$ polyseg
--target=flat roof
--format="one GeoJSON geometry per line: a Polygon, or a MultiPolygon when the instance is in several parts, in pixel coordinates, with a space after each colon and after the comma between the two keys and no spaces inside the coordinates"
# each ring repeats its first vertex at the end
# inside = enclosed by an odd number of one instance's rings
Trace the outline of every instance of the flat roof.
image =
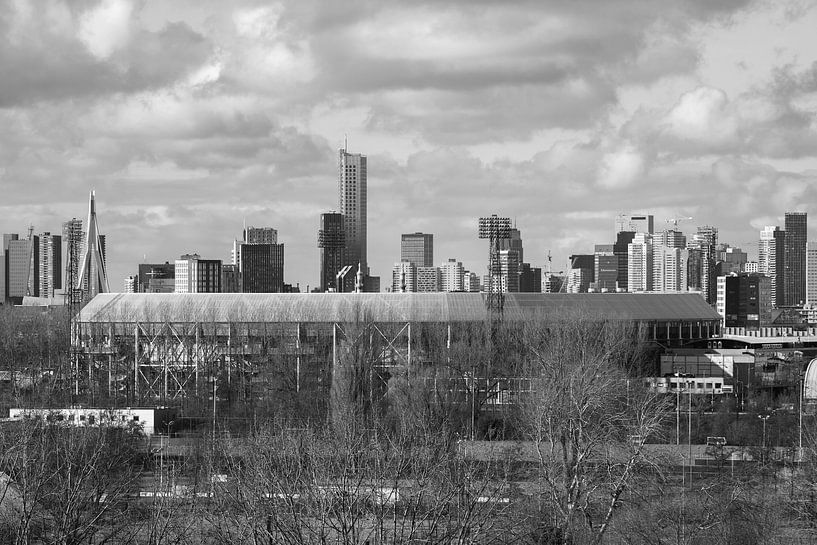
{"type": "MultiPolygon", "coordinates": [[[[131,322],[203,322],[338,323],[358,321],[391,322],[464,322],[485,321],[488,316],[485,304],[487,294],[481,293],[312,293],[290,294],[264,293],[172,294],[143,293],[123,294],[107,293],[98,295],[81,310],[77,320],[82,323],[131,322]]],[[[699,294],[628,294],[595,294],[505,293],[504,315],[506,319],[554,318],[569,313],[584,313],[609,319],[635,321],[719,321],[720,317],[699,294]]]]}

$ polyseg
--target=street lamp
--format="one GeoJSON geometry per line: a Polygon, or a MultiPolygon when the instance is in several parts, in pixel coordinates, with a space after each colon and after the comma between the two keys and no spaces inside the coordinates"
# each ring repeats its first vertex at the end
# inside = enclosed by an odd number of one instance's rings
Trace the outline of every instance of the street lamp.
{"type": "Polygon", "coordinates": [[[761,462],[764,463],[765,461],[766,437],[766,422],[771,415],[771,414],[767,415],[758,415],[758,418],[761,419],[763,424],[762,429],[762,441],[761,462]]]}

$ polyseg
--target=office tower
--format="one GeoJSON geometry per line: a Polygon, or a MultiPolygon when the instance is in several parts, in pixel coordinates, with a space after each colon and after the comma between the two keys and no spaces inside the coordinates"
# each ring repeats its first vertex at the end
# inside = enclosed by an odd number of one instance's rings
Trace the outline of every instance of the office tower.
{"type": "Polygon", "coordinates": [[[22,300],[26,295],[28,290],[29,276],[31,268],[31,241],[17,238],[10,238],[7,242],[7,300],[13,304],[22,304],[22,300]]]}
{"type": "Polygon", "coordinates": [[[59,235],[53,235],[48,232],[44,232],[39,237],[39,297],[53,298],[57,290],[62,289],[62,237],[59,235]]]}
{"type": "Polygon", "coordinates": [[[717,228],[710,226],[700,226],[688,241],[688,249],[699,252],[690,252],[688,274],[689,287],[693,290],[693,280],[707,302],[714,305],[716,301],[716,252],[718,233],[717,228]],[[695,265],[694,270],[691,268],[693,261],[695,265]],[[694,273],[698,278],[694,279],[692,275],[694,273]]]}
{"type": "Polygon", "coordinates": [[[617,287],[618,279],[618,257],[615,253],[613,244],[603,244],[594,246],[594,276],[592,289],[597,292],[615,292],[617,287]]]}
{"type": "Polygon", "coordinates": [[[817,304],[817,243],[811,242],[807,243],[806,274],[806,302],[812,305],[817,304]]]}
{"type": "Polygon", "coordinates": [[[451,257],[448,261],[440,266],[441,276],[441,291],[446,292],[459,292],[464,291],[463,279],[465,271],[462,263],[451,257]]]}
{"type": "Polygon", "coordinates": [[[273,228],[269,227],[256,228],[256,227],[249,226],[244,229],[244,237],[243,239],[245,243],[254,244],[278,244],[277,230],[273,228]]]}
{"type": "Polygon", "coordinates": [[[652,238],[649,233],[637,233],[634,237],[632,242],[628,246],[628,291],[632,292],[651,291],[653,288],[652,284],[653,280],[653,249],[652,238]]]}
{"type": "Polygon", "coordinates": [[[416,267],[416,292],[440,292],[441,276],[440,269],[436,267],[416,267]]]}
{"type": "Polygon", "coordinates": [[[320,220],[320,228],[318,234],[318,246],[320,250],[320,292],[327,292],[331,289],[338,291],[336,284],[336,276],[343,266],[345,242],[343,216],[338,212],[321,213],[320,220]]]}
{"type": "Polygon", "coordinates": [[[344,253],[344,264],[353,266],[356,271],[359,265],[363,275],[368,277],[369,271],[367,257],[367,157],[360,154],[349,154],[346,149],[340,149],[339,154],[338,168],[339,172],[339,210],[343,217],[346,249],[344,253]]]}
{"type": "Polygon", "coordinates": [[[130,275],[126,277],[125,276],[123,288],[124,287],[123,293],[136,293],[137,288],[138,284],[138,277],[134,275],[130,275]]]}
{"type": "Polygon", "coordinates": [[[590,285],[594,281],[595,255],[581,254],[583,255],[570,255],[570,269],[568,272],[568,277],[566,289],[567,293],[585,293],[589,291],[590,285]]]}
{"type": "Polygon", "coordinates": [[[284,278],[284,244],[258,243],[245,243],[241,246],[241,263],[239,268],[241,276],[241,288],[244,293],[283,293],[284,278]]]}
{"type": "Polygon", "coordinates": [[[89,199],[89,208],[86,234],[82,257],[79,262],[79,276],[75,287],[83,290],[83,299],[89,300],[99,293],[105,293],[110,291],[104,258],[104,243],[98,231],[95,203],[95,192],[91,191],[89,199]]]}
{"type": "Polygon", "coordinates": [[[654,242],[655,244],[671,248],[686,248],[687,244],[686,241],[686,237],[682,232],[675,229],[668,229],[663,231],[655,237],[654,242]]]}
{"type": "Polygon", "coordinates": [[[783,305],[785,296],[784,288],[785,284],[784,267],[785,245],[786,233],[776,226],[766,226],[760,232],[758,252],[757,272],[770,278],[770,299],[773,309],[783,305]]]}
{"type": "Polygon", "coordinates": [[[137,284],[135,288],[137,292],[144,293],[173,293],[175,289],[175,265],[165,261],[165,263],[144,263],[138,265],[137,284]]]}
{"type": "Polygon", "coordinates": [[[527,293],[541,293],[541,287],[542,272],[541,268],[533,267],[528,263],[522,263],[520,274],[520,292],[527,293]]]}
{"type": "Polygon", "coordinates": [[[175,261],[175,268],[174,277],[176,293],[221,293],[221,260],[204,260],[197,254],[185,254],[175,261]]]}
{"type": "Polygon", "coordinates": [[[636,233],[632,231],[621,231],[616,234],[616,241],[613,246],[613,252],[617,259],[618,272],[617,277],[617,291],[628,291],[628,274],[629,253],[628,246],[633,240],[636,233]]]}
{"type": "Polygon", "coordinates": [[[670,247],[662,245],[653,245],[653,291],[664,292],[670,292],[687,291],[688,287],[687,277],[688,269],[689,250],[676,247],[670,247]]]}
{"type": "Polygon", "coordinates": [[[222,274],[221,289],[222,293],[241,293],[242,291],[240,268],[238,264],[222,264],[222,274]]]}
{"type": "Polygon", "coordinates": [[[770,301],[771,279],[765,275],[754,273],[733,274],[717,277],[717,295],[716,310],[722,316],[724,327],[739,327],[754,330],[771,323],[771,315],[772,309],[770,301]]]}
{"type": "Polygon", "coordinates": [[[642,214],[621,214],[616,217],[615,222],[615,234],[617,235],[622,232],[644,233],[653,234],[654,230],[654,219],[652,215],[642,214]]]}
{"type": "Polygon", "coordinates": [[[789,306],[803,305],[806,298],[806,259],[807,237],[807,212],[786,212],[785,216],[784,271],[784,305],[789,306]]]}
{"type": "Polygon", "coordinates": [[[520,264],[524,261],[523,245],[521,235],[521,231],[515,227],[508,230],[508,238],[500,238],[500,250],[511,250],[515,251],[517,255],[517,259],[520,264]]]}
{"type": "Polygon", "coordinates": [[[418,232],[410,234],[401,234],[401,251],[400,260],[409,262],[415,265],[415,267],[429,267],[433,266],[433,234],[428,234],[418,232]]]}
{"type": "Polygon", "coordinates": [[[417,291],[416,276],[416,271],[417,267],[412,263],[408,261],[402,261],[394,265],[392,273],[392,292],[397,293],[405,293],[417,291]]]}
{"type": "Polygon", "coordinates": [[[719,276],[724,276],[733,273],[739,273],[744,272],[745,266],[748,260],[748,254],[739,248],[729,246],[728,244],[723,243],[718,245],[716,261],[718,269],[716,273],[719,276]]]}

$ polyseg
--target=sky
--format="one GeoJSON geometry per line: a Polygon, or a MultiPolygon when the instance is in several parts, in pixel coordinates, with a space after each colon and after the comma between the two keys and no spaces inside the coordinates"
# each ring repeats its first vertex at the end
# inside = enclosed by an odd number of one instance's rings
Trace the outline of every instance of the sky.
{"type": "Polygon", "coordinates": [[[400,233],[433,232],[437,264],[455,258],[480,275],[487,264],[487,241],[477,239],[477,219],[490,214],[512,217],[522,234],[526,261],[544,268],[550,251],[553,270],[564,270],[569,254],[592,253],[594,244],[611,243],[617,213],[653,213],[658,231],[672,218],[693,217],[678,224],[687,233],[699,225],[718,226],[721,239],[756,255],[758,232],[764,225],[782,225],[786,210],[810,212],[817,190],[817,1],[681,0],[648,3],[641,0],[466,0],[401,2],[380,0],[254,2],[214,0],[0,0],[0,231],[59,231],[63,220],[86,217],[89,190],[95,189],[100,230],[107,235],[111,290],[118,291],[140,262],[165,262],[189,252],[227,261],[244,224],[276,228],[285,248],[285,281],[305,289],[319,284],[319,255],[316,243],[320,213],[337,209],[337,153],[347,137],[349,152],[368,155],[368,237],[370,271],[390,286],[391,267],[400,257],[400,233]]]}

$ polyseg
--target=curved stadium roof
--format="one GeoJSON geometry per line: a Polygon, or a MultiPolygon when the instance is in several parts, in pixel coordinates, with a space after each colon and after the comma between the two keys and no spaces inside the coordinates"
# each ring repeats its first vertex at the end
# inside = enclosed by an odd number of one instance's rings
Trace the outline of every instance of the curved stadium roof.
{"type": "MultiPolygon", "coordinates": [[[[78,317],[80,323],[107,322],[237,322],[304,323],[367,321],[380,322],[469,322],[487,320],[484,293],[350,293],[255,294],[251,293],[187,294],[122,294],[106,293],[98,295],[83,308],[78,317]]],[[[720,321],[720,317],[699,294],[578,294],[510,293],[505,295],[504,315],[506,319],[528,319],[539,316],[551,317],[572,313],[580,313],[603,318],[636,321],[720,321]]]]}

